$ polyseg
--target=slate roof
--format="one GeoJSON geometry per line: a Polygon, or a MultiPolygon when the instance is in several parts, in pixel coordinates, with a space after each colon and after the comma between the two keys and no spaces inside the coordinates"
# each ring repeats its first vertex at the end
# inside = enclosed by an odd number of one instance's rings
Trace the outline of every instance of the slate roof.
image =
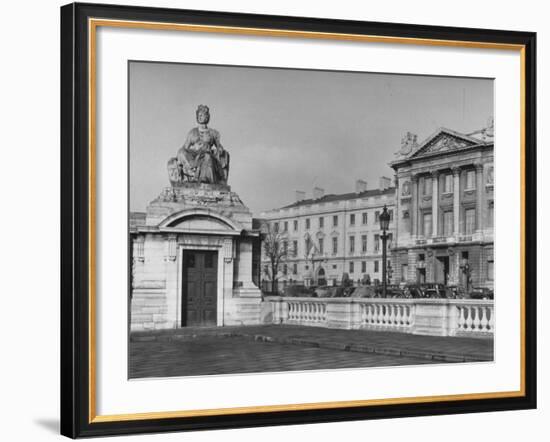
{"type": "Polygon", "coordinates": [[[311,198],[302,200],[280,208],[279,210],[282,209],[294,208],[304,206],[315,204],[349,200],[358,199],[395,193],[395,187],[390,187],[384,190],[376,189],[367,190],[362,192],[353,192],[341,194],[327,194],[320,198],[316,199],[311,198]]]}

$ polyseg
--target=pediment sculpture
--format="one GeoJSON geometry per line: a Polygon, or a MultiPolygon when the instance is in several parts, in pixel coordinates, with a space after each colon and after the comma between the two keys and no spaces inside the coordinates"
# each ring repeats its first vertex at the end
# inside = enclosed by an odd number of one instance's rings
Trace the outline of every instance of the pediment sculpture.
{"type": "Polygon", "coordinates": [[[418,146],[418,136],[410,132],[407,132],[401,141],[401,149],[394,155],[403,157],[411,154],[418,146]]]}

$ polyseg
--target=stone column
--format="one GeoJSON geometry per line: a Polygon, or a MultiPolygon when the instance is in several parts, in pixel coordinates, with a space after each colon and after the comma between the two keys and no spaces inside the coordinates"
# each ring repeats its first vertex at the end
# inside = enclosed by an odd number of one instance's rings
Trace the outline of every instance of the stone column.
{"type": "Polygon", "coordinates": [[[411,236],[416,238],[418,227],[418,180],[418,175],[412,175],[411,178],[412,190],[411,195],[412,193],[411,204],[411,236]]]}
{"type": "Polygon", "coordinates": [[[457,238],[459,234],[459,230],[460,222],[459,224],[460,216],[460,175],[461,169],[458,167],[453,167],[452,171],[453,175],[453,206],[454,224],[454,228],[453,230],[455,238],[457,238]]]}
{"type": "Polygon", "coordinates": [[[483,207],[484,203],[483,198],[484,193],[483,190],[483,164],[478,163],[475,164],[476,176],[476,228],[478,231],[482,230],[484,226],[483,219],[483,207]]]}
{"type": "Polygon", "coordinates": [[[438,207],[438,199],[439,201],[438,193],[438,189],[439,171],[433,171],[431,175],[432,175],[432,187],[433,185],[432,192],[432,237],[437,237],[439,233],[438,230],[438,222],[439,218],[438,207]]]}

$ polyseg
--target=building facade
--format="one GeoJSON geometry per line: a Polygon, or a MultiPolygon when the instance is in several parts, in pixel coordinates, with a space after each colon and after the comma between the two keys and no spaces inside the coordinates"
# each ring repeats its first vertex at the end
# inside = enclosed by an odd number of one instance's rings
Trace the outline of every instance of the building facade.
{"type": "MultiPolygon", "coordinates": [[[[357,181],[354,193],[324,195],[323,189],[314,188],[312,198],[306,200],[304,192],[297,192],[297,201],[287,206],[262,213],[261,218],[264,222],[269,223],[271,231],[280,233],[284,248],[287,252],[279,267],[277,278],[280,286],[289,283],[302,283],[306,285],[335,285],[340,283],[343,275],[347,273],[352,281],[357,282],[368,275],[372,282],[382,279],[382,246],[380,226],[378,217],[386,204],[391,217],[388,243],[390,247],[395,236],[394,208],[395,200],[395,190],[389,178],[381,177],[379,188],[367,190],[367,183],[361,180],[357,181]]],[[[267,257],[263,252],[261,277],[265,287],[272,278],[267,257]]]]}
{"type": "MultiPolygon", "coordinates": [[[[382,177],[378,189],[367,190],[365,181],[357,180],[355,193],[323,195],[323,189],[315,188],[311,199],[305,199],[305,192],[297,192],[296,203],[262,213],[260,218],[269,224],[272,231],[279,232],[287,252],[279,267],[277,277],[279,284],[298,283],[321,285],[339,284],[345,272],[355,283],[367,276],[373,282],[382,279],[382,242],[378,216],[386,204],[391,216],[388,244],[388,283],[439,283],[466,289],[479,288],[493,289],[494,271],[493,215],[494,211],[494,146],[492,121],[485,129],[469,134],[463,134],[442,127],[420,144],[415,135],[408,133],[404,138],[396,159],[389,164],[395,171],[394,184],[390,179],[382,177]]],[[[262,253],[261,278],[265,284],[272,279],[267,257],[262,253]]]]}
{"type": "Polygon", "coordinates": [[[395,214],[396,212],[395,239],[391,253],[395,280],[413,283],[433,282],[465,288],[493,288],[494,270],[493,233],[494,193],[493,168],[494,154],[493,130],[491,123],[487,128],[472,134],[462,134],[442,127],[419,145],[416,136],[409,133],[404,139],[397,159],[390,164],[396,175],[395,214]]]}

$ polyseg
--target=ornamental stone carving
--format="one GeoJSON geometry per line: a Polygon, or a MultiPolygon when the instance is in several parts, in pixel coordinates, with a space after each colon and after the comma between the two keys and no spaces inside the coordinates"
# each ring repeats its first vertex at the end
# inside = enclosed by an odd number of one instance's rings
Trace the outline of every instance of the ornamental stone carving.
{"type": "Polygon", "coordinates": [[[418,136],[408,131],[401,140],[401,148],[395,155],[399,157],[403,157],[407,156],[413,152],[418,146],[418,136]]]}

